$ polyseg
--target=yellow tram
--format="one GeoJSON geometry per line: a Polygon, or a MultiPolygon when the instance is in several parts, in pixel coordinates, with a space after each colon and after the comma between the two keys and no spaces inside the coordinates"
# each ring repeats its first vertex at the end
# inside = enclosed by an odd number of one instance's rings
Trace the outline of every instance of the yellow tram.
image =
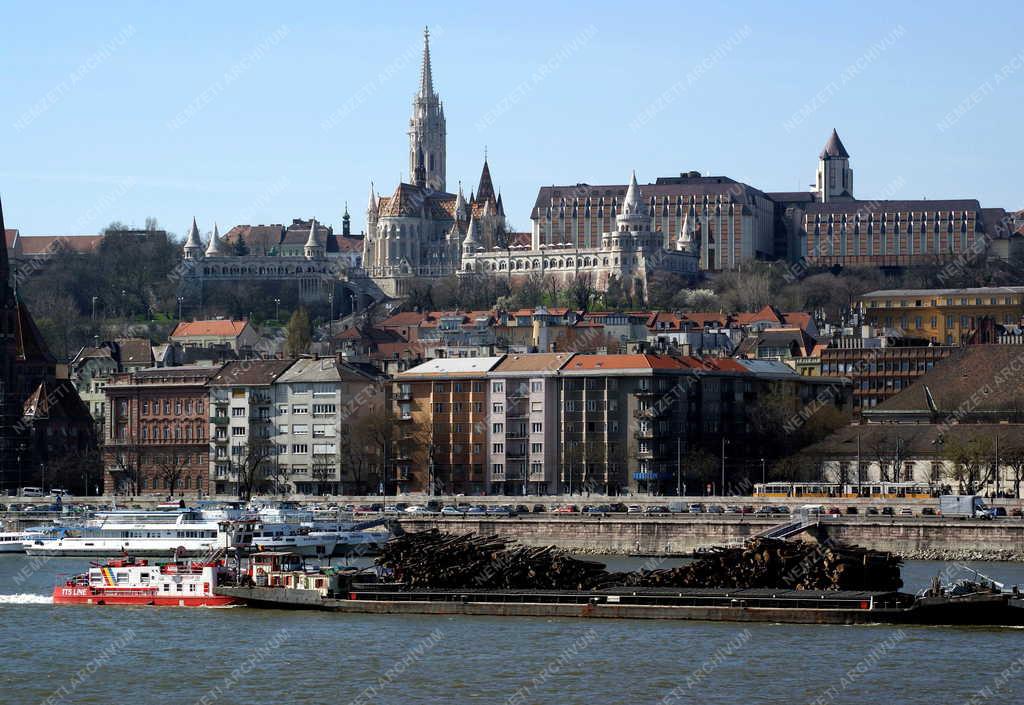
{"type": "Polygon", "coordinates": [[[849,484],[825,483],[771,482],[754,484],[754,496],[764,498],[866,498],[889,499],[926,499],[935,497],[940,494],[939,486],[927,483],[911,482],[869,482],[849,484]]]}

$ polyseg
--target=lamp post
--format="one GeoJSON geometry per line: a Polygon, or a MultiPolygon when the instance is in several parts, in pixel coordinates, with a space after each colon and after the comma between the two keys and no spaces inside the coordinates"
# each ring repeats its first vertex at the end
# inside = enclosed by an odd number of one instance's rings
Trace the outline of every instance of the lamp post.
{"type": "Polygon", "coordinates": [[[181,321],[182,319],[182,308],[184,297],[182,296],[177,296],[178,310],[178,320],[181,321]]]}
{"type": "Polygon", "coordinates": [[[721,442],[721,477],[720,496],[725,497],[725,487],[726,461],[725,448],[727,441],[723,435],[721,442]]]}
{"type": "Polygon", "coordinates": [[[95,322],[96,318],[96,307],[98,299],[98,296],[91,296],[92,312],[92,321],[95,322]]]}
{"type": "Polygon", "coordinates": [[[333,336],[334,309],[334,294],[333,292],[329,294],[330,309],[329,330],[329,336],[333,336]]]}
{"type": "Polygon", "coordinates": [[[762,484],[766,484],[766,463],[765,458],[760,458],[762,473],[762,484]]]}
{"type": "Polygon", "coordinates": [[[682,479],[681,456],[681,438],[677,436],[677,489],[677,496],[682,496],[682,479]]]}
{"type": "Polygon", "coordinates": [[[273,299],[276,307],[275,310],[275,321],[280,325],[280,306],[281,300],[278,298],[273,299]]]}

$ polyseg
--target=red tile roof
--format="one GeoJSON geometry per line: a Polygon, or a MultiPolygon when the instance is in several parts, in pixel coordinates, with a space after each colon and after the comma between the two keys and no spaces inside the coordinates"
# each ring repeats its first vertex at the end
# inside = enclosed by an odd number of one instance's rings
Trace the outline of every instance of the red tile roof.
{"type": "Polygon", "coordinates": [[[178,337],[210,336],[237,337],[249,325],[248,321],[216,320],[199,320],[201,321],[183,322],[179,323],[171,334],[171,338],[178,337]]]}
{"type": "Polygon", "coordinates": [[[577,355],[564,367],[565,371],[582,370],[615,370],[638,369],[685,369],[690,367],[679,358],[649,354],[614,354],[612,355],[577,355]]]}

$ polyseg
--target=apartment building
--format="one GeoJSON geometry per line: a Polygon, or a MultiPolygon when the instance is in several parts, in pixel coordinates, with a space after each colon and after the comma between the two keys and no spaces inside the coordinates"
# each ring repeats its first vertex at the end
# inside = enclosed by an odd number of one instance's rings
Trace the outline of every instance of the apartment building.
{"type": "Polygon", "coordinates": [[[272,467],[276,459],[271,439],[274,429],[273,383],[293,364],[294,360],[247,360],[228,362],[209,382],[209,435],[211,440],[210,467],[211,483],[216,494],[235,494],[239,492],[239,481],[245,482],[248,472],[254,471],[262,476],[273,476],[272,467]]]}
{"type": "Polygon", "coordinates": [[[185,366],[140,370],[114,376],[105,388],[109,418],[106,428],[104,493],[187,494],[201,496],[209,493],[209,451],[208,381],[220,371],[220,366],[185,366]]]}
{"type": "Polygon", "coordinates": [[[559,372],[572,357],[573,353],[539,353],[535,354],[511,354],[504,357],[487,375],[490,389],[490,416],[488,426],[488,442],[491,460],[487,463],[487,481],[491,491],[506,494],[546,494],[555,492],[558,484],[559,432],[559,372]]]}
{"type": "Polygon", "coordinates": [[[273,382],[271,394],[273,410],[274,475],[278,484],[287,491],[308,494],[338,493],[344,480],[339,454],[339,438],[343,425],[352,424],[359,415],[370,413],[384,404],[377,377],[355,366],[340,362],[333,358],[304,358],[296,361],[273,382]]]}
{"type": "Polygon", "coordinates": [[[1004,326],[1019,326],[1024,315],[1024,286],[1008,286],[955,289],[905,289],[872,291],[861,296],[859,302],[866,323],[873,326],[900,329],[906,336],[923,338],[934,344],[947,345],[963,345],[981,325],[983,318],[1004,326]]]}
{"type": "Polygon", "coordinates": [[[488,422],[492,413],[487,374],[504,358],[500,357],[475,357],[432,360],[400,374],[395,379],[396,418],[409,429],[405,433],[414,433],[414,429],[426,429],[429,451],[426,464],[407,456],[395,458],[396,481],[400,488],[446,493],[480,494],[488,490],[488,422]]]}

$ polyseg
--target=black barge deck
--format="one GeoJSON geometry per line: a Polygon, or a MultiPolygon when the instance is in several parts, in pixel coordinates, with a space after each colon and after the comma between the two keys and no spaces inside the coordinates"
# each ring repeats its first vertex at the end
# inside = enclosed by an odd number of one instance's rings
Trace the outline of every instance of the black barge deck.
{"type": "Polygon", "coordinates": [[[765,589],[644,589],[618,588],[587,592],[535,590],[404,590],[392,585],[355,585],[346,594],[324,597],[317,591],[275,587],[218,587],[216,593],[236,597],[253,607],[285,609],[310,609],[356,614],[411,614],[695,620],[742,622],[772,622],[810,624],[873,624],[1024,625],[1024,599],[1000,593],[980,593],[962,596],[918,598],[902,592],[808,591],[765,589]]]}

